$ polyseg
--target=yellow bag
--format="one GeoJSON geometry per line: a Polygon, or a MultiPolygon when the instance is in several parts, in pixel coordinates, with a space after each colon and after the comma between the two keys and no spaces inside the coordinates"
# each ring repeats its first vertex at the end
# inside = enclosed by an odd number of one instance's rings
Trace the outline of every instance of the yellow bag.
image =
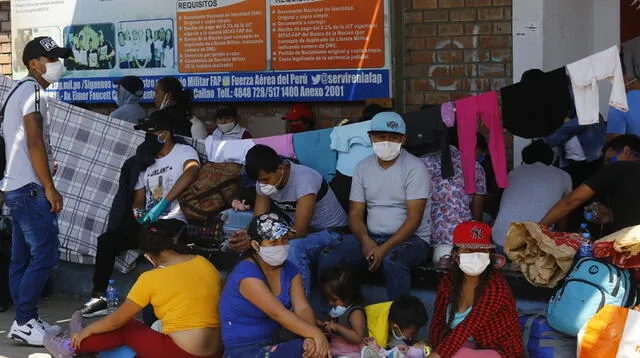
{"type": "Polygon", "coordinates": [[[386,347],[388,342],[388,334],[389,330],[388,323],[388,317],[392,301],[388,301],[371,305],[365,307],[365,312],[367,319],[367,325],[369,336],[374,338],[377,344],[381,347],[386,347]]]}

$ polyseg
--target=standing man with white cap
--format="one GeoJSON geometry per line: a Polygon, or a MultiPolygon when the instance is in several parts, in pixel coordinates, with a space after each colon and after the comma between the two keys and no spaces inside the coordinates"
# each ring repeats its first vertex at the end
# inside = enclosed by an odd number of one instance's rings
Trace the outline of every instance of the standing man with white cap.
{"type": "Polygon", "coordinates": [[[393,112],[383,112],[373,116],[369,133],[375,154],[364,159],[358,164],[354,172],[350,195],[349,225],[353,235],[345,236],[343,240],[328,247],[323,251],[319,259],[319,269],[340,266],[356,269],[368,269],[371,273],[382,269],[388,288],[388,299],[392,300],[410,291],[410,268],[424,261],[428,254],[430,238],[430,211],[427,206],[430,195],[430,182],[427,168],[421,160],[401,148],[406,138],[406,126],[401,116],[393,112]]]}
{"type": "Polygon", "coordinates": [[[56,189],[52,177],[55,170],[49,139],[48,101],[44,90],[61,78],[64,66],[59,59],[71,56],[71,49],[61,48],[49,37],[37,37],[25,45],[22,57],[24,65],[28,68],[29,75],[14,86],[6,102],[2,126],[6,164],[0,188],[4,193],[5,202],[10,210],[13,225],[11,262],[9,275],[11,295],[16,309],[15,318],[7,338],[37,346],[42,346],[45,330],[51,333],[60,332],[59,326],[51,326],[38,318],[37,304],[44,287],[58,261],[59,251],[57,215],[63,208],[63,199],[56,189]]]}

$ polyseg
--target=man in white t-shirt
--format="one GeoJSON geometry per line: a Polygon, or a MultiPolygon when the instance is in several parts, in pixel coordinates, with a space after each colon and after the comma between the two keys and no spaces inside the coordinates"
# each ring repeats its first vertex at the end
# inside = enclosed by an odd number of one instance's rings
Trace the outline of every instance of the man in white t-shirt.
{"type": "Polygon", "coordinates": [[[146,132],[145,144],[149,150],[155,154],[155,162],[139,174],[135,189],[135,195],[133,203],[133,214],[139,224],[132,227],[122,227],[102,234],[98,239],[95,270],[94,270],[92,298],[82,307],[82,312],[85,317],[93,317],[107,314],[107,302],[104,296],[114,265],[116,256],[123,250],[138,248],[138,233],[145,224],[152,223],[177,233],[187,222],[177,199],[180,195],[194,183],[197,178],[200,164],[197,153],[191,146],[176,143],[174,139],[171,115],[164,110],[160,110],[153,113],[147,121],[133,127],[137,130],[142,130],[146,132]]]}
{"type": "Polygon", "coordinates": [[[56,189],[52,177],[55,172],[49,138],[48,101],[44,90],[61,78],[64,64],[58,59],[70,57],[71,49],[61,48],[49,37],[36,37],[25,46],[22,56],[23,63],[28,69],[29,75],[13,87],[6,104],[2,126],[6,164],[0,188],[4,193],[5,203],[10,210],[13,226],[12,238],[13,243],[9,276],[11,295],[16,309],[15,318],[7,338],[31,345],[42,346],[45,332],[61,332],[59,327],[50,325],[38,319],[37,302],[45,285],[58,261],[59,251],[57,216],[63,206],[63,199],[56,189]]]}

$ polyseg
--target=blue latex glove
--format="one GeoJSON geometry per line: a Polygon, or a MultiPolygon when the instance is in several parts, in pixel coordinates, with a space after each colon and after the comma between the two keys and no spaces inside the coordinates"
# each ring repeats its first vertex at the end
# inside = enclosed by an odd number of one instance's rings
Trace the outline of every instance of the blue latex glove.
{"type": "Polygon", "coordinates": [[[164,213],[166,209],[170,206],[170,202],[165,198],[164,198],[150,210],[147,213],[143,218],[141,223],[154,223],[158,221],[160,216],[164,213]]]}

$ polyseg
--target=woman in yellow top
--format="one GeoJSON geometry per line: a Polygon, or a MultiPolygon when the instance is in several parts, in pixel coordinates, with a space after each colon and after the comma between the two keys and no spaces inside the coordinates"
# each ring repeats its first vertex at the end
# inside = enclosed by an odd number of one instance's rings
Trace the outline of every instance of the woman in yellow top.
{"type": "Polygon", "coordinates": [[[101,352],[126,345],[136,352],[137,356],[143,358],[164,358],[221,357],[222,353],[218,307],[222,282],[219,273],[213,265],[201,256],[179,254],[178,250],[181,232],[176,235],[158,228],[150,228],[141,233],[140,248],[145,252],[145,256],[156,268],[142,274],[132,288],[123,304],[112,314],[84,328],[81,327],[81,315],[75,314],[70,324],[72,337],[68,339],[46,335],[45,346],[54,357],[72,357],[77,354],[101,352]],[[156,315],[162,322],[164,335],[152,330],[134,318],[148,304],[152,305],[156,315]]]}

